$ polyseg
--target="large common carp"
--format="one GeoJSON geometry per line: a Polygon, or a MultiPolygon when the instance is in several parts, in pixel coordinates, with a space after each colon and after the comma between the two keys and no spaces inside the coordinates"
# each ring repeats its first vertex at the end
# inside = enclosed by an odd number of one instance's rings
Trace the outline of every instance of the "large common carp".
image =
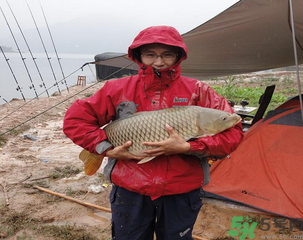
{"type": "MultiPolygon", "coordinates": [[[[153,148],[152,147],[143,145],[142,142],[155,142],[162,141],[170,137],[165,128],[166,124],[170,125],[175,131],[187,141],[191,139],[209,136],[212,136],[229,128],[234,126],[241,121],[241,117],[234,113],[229,113],[224,111],[196,106],[184,106],[180,107],[176,107],[154,111],[147,111],[135,113],[128,117],[116,120],[107,125],[104,129],[109,142],[114,146],[120,146],[130,140],[133,144],[127,150],[133,155],[141,156],[144,155],[142,151],[153,148]]],[[[80,155],[80,159],[84,161],[86,174],[91,175],[98,169],[102,161],[102,157],[98,155],[92,155],[84,150],[80,155]],[[97,166],[95,161],[100,161],[97,166]]],[[[155,157],[148,157],[141,160],[139,163],[147,162],[153,159],[155,157]]]]}

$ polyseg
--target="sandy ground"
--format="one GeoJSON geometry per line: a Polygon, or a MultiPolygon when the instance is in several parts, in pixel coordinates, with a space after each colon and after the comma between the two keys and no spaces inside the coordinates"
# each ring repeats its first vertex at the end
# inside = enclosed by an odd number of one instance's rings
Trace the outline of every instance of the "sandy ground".
{"type": "MultiPolygon", "coordinates": [[[[7,143],[0,148],[0,198],[0,213],[2,218],[18,213],[36,220],[35,224],[39,226],[52,225],[64,226],[69,225],[76,226],[92,234],[95,238],[78,238],[82,239],[110,239],[110,213],[57,197],[34,188],[34,186],[39,186],[52,191],[66,195],[85,202],[108,208],[110,207],[108,198],[111,187],[103,178],[101,170],[93,176],[85,176],[83,172],[83,164],[78,158],[81,148],[72,143],[62,132],[62,122],[66,109],[77,99],[86,97],[101,87],[101,83],[99,83],[78,95],[72,96],[85,88],[78,86],[71,87],[69,92],[63,91],[61,95],[36,99],[31,101],[13,100],[10,105],[7,104],[0,106],[0,127],[2,133],[68,98],[68,100],[15,129],[13,134],[6,134],[7,143]],[[70,169],[69,173],[64,173],[64,169],[70,169]]],[[[269,231],[262,231],[259,227],[259,223],[252,233],[256,235],[247,235],[247,239],[262,239],[262,235],[274,236],[278,239],[303,239],[303,233],[296,230],[290,232],[288,219],[285,231],[279,231],[279,226],[274,225],[275,217],[241,205],[210,199],[203,199],[204,204],[199,215],[193,232],[195,239],[244,239],[245,231],[240,233],[236,236],[231,237],[229,233],[233,217],[238,215],[243,217],[250,216],[251,222],[258,221],[263,218],[270,218],[269,222],[271,226],[269,231]],[[302,238],[292,238],[296,235],[302,238]]],[[[32,227],[21,228],[11,234],[7,229],[6,222],[0,221],[0,238],[7,239],[64,239],[35,231],[32,227]]]]}

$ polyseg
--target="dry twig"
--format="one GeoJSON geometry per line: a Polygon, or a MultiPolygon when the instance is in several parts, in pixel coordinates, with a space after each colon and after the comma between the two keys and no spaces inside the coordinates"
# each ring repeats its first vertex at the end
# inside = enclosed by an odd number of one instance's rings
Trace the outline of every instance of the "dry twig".
{"type": "MultiPolygon", "coordinates": [[[[30,177],[31,179],[32,173],[31,173],[23,179],[17,182],[11,183],[8,185],[15,185],[20,184],[29,179],[30,177]]],[[[8,190],[12,187],[10,186],[10,187],[6,189],[8,190]]]]}
{"type": "Polygon", "coordinates": [[[3,187],[4,194],[6,205],[7,207],[10,203],[9,202],[8,193],[7,195],[6,181],[2,178],[0,181],[1,186],[3,187]]]}

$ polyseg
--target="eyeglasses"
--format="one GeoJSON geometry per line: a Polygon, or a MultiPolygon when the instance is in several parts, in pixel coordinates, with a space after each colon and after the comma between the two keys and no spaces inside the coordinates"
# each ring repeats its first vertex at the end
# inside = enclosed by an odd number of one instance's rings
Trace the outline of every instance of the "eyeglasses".
{"type": "Polygon", "coordinates": [[[158,55],[154,53],[145,53],[141,54],[141,57],[146,59],[147,61],[154,62],[159,58],[157,57],[161,57],[163,60],[164,61],[171,61],[175,59],[178,55],[178,54],[171,52],[167,52],[169,53],[165,53],[158,55]]]}

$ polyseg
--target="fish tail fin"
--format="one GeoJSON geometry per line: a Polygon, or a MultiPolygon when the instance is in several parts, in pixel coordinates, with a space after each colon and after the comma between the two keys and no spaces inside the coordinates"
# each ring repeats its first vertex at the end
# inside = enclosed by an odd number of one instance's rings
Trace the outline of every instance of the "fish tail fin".
{"type": "Polygon", "coordinates": [[[96,173],[97,171],[100,167],[104,157],[101,155],[94,154],[87,151],[88,150],[83,149],[79,155],[79,159],[83,161],[85,174],[90,176],[96,173]]]}
{"type": "Polygon", "coordinates": [[[141,164],[146,163],[150,161],[156,157],[154,156],[152,157],[147,157],[139,161],[137,164],[141,164]]]}

